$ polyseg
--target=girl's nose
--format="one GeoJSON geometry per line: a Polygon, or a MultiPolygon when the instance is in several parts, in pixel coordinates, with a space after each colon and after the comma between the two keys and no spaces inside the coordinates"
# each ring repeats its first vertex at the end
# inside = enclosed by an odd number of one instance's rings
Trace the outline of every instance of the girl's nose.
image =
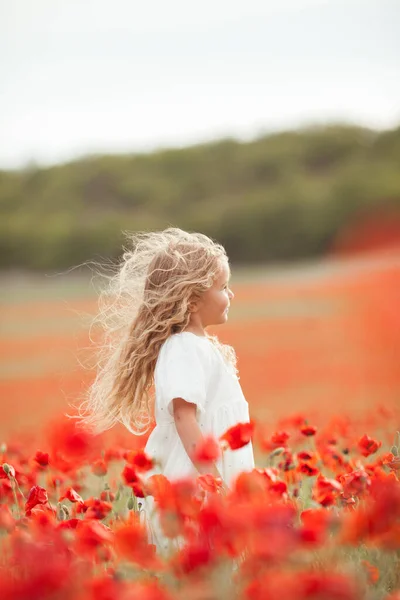
{"type": "Polygon", "coordinates": [[[234,292],[233,294],[232,290],[228,290],[230,291],[230,295],[231,299],[234,298],[234,292]]]}

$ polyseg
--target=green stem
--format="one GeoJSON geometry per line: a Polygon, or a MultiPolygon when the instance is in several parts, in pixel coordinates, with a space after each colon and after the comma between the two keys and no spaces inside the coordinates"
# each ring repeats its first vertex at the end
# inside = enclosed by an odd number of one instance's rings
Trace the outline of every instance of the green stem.
{"type": "Polygon", "coordinates": [[[15,491],[15,479],[12,477],[10,477],[11,485],[13,493],[14,499],[16,505],[18,518],[21,519],[21,515],[18,500],[18,498],[15,491]]]}
{"type": "Polygon", "coordinates": [[[20,493],[24,500],[25,501],[27,500],[25,496],[21,490],[16,479],[14,477],[14,481],[19,492],[20,493]]]}
{"type": "Polygon", "coordinates": [[[56,515],[57,515],[57,511],[53,508],[49,500],[48,499],[48,504],[52,512],[56,515]]]}
{"type": "Polygon", "coordinates": [[[99,499],[101,495],[101,494],[104,489],[104,483],[105,477],[104,475],[99,478],[100,480],[100,489],[98,495],[99,499]]]}

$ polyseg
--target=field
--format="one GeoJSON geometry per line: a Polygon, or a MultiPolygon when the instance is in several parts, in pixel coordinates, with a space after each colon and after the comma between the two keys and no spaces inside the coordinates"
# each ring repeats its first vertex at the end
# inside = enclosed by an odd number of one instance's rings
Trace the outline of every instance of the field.
{"type": "Polygon", "coordinates": [[[82,276],[3,276],[1,292],[0,379],[1,409],[0,432],[0,597],[4,600],[188,600],[400,600],[400,431],[400,254],[390,253],[343,261],[330,261],[284,268],[233,270],[232,287],[235,294],[228,324],[211,331],[236,349],[242,387],[248,400],[253,423],[234,426],[221,440],[207,440],[197,451],[206,466],[229,447],[234,450],[254,441],[256,469],[240,474],[229,490],[222,490],[222,481],[209,474],[172,483],[151,471],[155,465],[142,451],[146,438],[135,437],[119,427],[97,438],[75,430],[73,422],[61,418],[84,392],[93,377],[91,341],[99,334],[88,326],[97,306],[90,280],[82,276]],[[153,496],[162,527],[162,550],[149,537],[141,502],[153,496]]]}
{"type": "MultiPolygon", "coordinates": [[[[344,412],[360,421],[376,407],[391,409],[400,404],[400,316],[400,255],[379,256],[288,267],[233,271],[232,287],[235,294],[228,324],[213,330],[224,342],[232,344],[237,353],[242,386],[254,418],[273,426],[280,417],[303,410],[316,419],[344,412]]],[[[93,374],[89,369],[91,354],[88,325],[96,306],[95,292],[88,277],[59,274],[55,276],[2,277],[0,348],[0,395],[2,399],[2,418],[0,424],[0,440],[26,428],[40,428],[47,418],[69,410],[68,402],[74,402],[91,380],[93,374]]]]}

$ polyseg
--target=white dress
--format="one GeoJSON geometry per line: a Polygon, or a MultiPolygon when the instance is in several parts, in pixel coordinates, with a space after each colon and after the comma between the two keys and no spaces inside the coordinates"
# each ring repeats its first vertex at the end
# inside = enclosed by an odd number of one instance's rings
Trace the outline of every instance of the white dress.
{"type": "MultiPolygon", "coordinates": [[[[218,439],[226,430],[240,422],[249,422],[249,408],[237,376],[232,366],[228,364],[216,346],[207,338],[187,331],[171,335],[163,344],[160,349],[154,373],[155,391],[155,417],[156,425],[149,437],[144,451],[160,465],[146,474],[146,478],[156,473],[163,473],[170,481],[199,474],[186,452],[176,429],[173,414],[173,399],[179,397],[197,405],[196,416],[203,435],[211,435],[218,439]]],[[[230,487],[239,473],[243,471],[251,471],[254,467],[254,459],[252,442],[237,450],[225,450],[216,465],[226,485],[230,487]]],[[[154,512],[154,502],[152,497],[147,497],[143,503],[147,521],[154,512]]],[[[159,549],[162,542],[153,531],[159,527],[153,523],[151,539],[159,549]]]]}

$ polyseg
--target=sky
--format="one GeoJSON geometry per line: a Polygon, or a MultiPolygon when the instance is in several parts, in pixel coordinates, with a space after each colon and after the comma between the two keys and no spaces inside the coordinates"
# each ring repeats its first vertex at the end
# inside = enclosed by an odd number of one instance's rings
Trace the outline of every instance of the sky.
{"type": "Polygon", "coordinates": [[[269,132],[329,122],[352,122],[381,130],[400,125],[400,0],[204,0],[197,2],[176,0],[0,0],[0,168],[19,168],[29,164],[48,165],[70,160],[86,154],[140,152],[169,147],[180,147],[223,137],[250,139],[269,132]]]}

